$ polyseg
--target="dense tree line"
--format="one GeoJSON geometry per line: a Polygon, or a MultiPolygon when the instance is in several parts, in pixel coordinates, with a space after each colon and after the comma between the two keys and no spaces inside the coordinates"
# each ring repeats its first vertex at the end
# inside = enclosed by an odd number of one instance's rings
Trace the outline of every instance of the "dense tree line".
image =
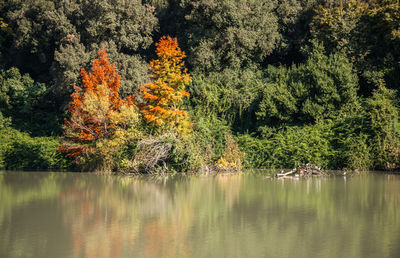
{"type": "Polygon", "coordinates": [[[67,110],[76,86],[82,87],[81,67],[89,71],[98,51],[104,48],[121,78],[118,93],[123,101],[134,94],[137,108],[135,130],[146,136],[130,143],[114,157],[110,169],[123,169],[145,155],[153,155],[145,151],[163,149],[168,154],[154,166],[180,170],[191,170],[211,164],[222,167],[232,165],[234,159],[242,157],[244,166],[254,168],[289,167],[308,162],[334,169],[398,169],[400,165],[399,91],[400,81],[400,1],[393,0],[195,0],[1,0],[0,8],[0,167],[15,169],[71,168],[72,160],[64,157],[57,149],[62,140],[64,120],[74,116],[67,110]],[[180,108],[185,111],[185,137],[178,136],[178,130],[162,129],[150,126],[147,120],[156,114],[150,102],[151,96],[143,94],[148,89],[160,88],[176,83],[155,67],[154,60],[159,60],[156,43],[164,34],[178,39],[179,47],[186,53],[185,65],[188,69],[185,97],[178,100],[180,108]]]}

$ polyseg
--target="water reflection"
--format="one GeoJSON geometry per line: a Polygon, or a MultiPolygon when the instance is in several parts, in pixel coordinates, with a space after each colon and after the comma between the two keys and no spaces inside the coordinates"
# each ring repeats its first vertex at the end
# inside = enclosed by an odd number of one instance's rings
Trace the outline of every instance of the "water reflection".
{"type": "Polygon", "coordinates": [[[341,177],[276,181],[245,174],[225,174],[210,176],[183,176],[165,180],[84,174],[32,173],[0,173],[0,257],[228,257],[280,257],[285,256],[308,257],[312,256],[329,257],[357,257],[368,256],[399,257],[400,250],[400,177],[396,175],[378,175],[366,174],[345,179],[341,177]]]}

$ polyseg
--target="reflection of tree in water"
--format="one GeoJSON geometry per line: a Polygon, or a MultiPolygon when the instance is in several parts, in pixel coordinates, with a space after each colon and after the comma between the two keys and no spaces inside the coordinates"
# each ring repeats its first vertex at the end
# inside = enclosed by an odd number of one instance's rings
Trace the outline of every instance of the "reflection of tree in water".
{"type": "Polygon", "coordinates": [[[97,257],[119,257],[130,253],[140,252],[148,257],[175,257],[190,256],[191,248],[189,233],[193,225],[193,220],[208,220],[213,213],[216,219],[220,211],[229,209],[237,199],[240,188],[240,176],[233,180],[228,177],[217,176],[216,181],[213,177],[199,179],[198,177],[167,181],[166,185],[159,182],[122,177],[113,177],[99,178],[100,184],[78,181],[61,191],[59,195],[59,200],[63,208],[65,225],[71,230],[74,256],[97,257]]]}
{"type": "Polygon", "coordinates": [[[263,180],[259,177],[249,175],[227,174],[208,176],[201,175],[176,177],[165,181],[153,181],[148,179],[86,174],[46,174],[5,176],[0,174],[0,257],[6,257],[19,252],[27,252],[35,257],[49,256],[54,257],[68,256],[87,257],[221,257],[258,257],[268,255],[279,257],[285,256],[309,257],[311,253],[321,256],[349,257],[378,256],[397,257],[400,252],[398,245],[390,245],[400,239],[399,229],[400,213],[399,176],[386,175],[376,176],[368,174],[345,178],[316,178],[308,180],[289,181],[263,180]]]}
{"type": "MultiPolygon", "coordinates": [[[[143,228],[145,255],[149,257],[186,257],[191,256],[192,251],[190,235],[194,225],[210,223],[210,218],[213,225],[218,224],[220,215],[230,209],[238,199],[241,186],[242,176],[217,175],[214,177],[207,177],[201,178],[193,177],[184,181],[170,182],[169,186],[173,188],[168,191],[163,191],[166,197],[159,199],[168,202],[159,205],[165,208],[155,215],[143,228]]],[[[150,204],[158,203],[157,199],[153,199],[150,204]]]]}
{"type": "MultiPolygon", "coordinates": [[[[238,199],[241,183],[240,177],[218,175],[214,177],[208,176],[178,177],[165,182],[134,178],[111,176],[101,176],[85,174],[41,173],[34,174],[21,173],[21,174],[0,174],[0,192],[1,196],[0,211],[0,226],[4,235],[7,231],[10,246],[4,245],[3,249],[24,250],[36,242],[30,236],[29,223],[37,225],[35,230],[40,230],[41,241],[56,243],[60,237],[64,240],[60,245],[71,246],[73,256],[96,257],[119,257],[136,252],[151,257],[166,257],[189,256],[193,250],[190,235],[194,224],[207,225],[214,227],[220,223],[220,215],[229,211],[238,199]],[[45,218],[60,214],[56,221],[43,220],[37,221],[30,216],[33,207],[38,207],[38,201],[45,207],[51,203],[51,207],[37,211],[45,218]],[[13,232],[20,225],[24,225],[25,243],[12,242],[15,237],[13,232]],[[50,223],[59,223],[59,218],[63,221],[65,231],[56,230],[47,237],[46,229],[50,223]],[[22,224],[15,217],[18,206],[18,215],[26,224],[22,224]],[[8,221],[14,217],[12,223],[8,221]]],[[[42,254],[38,249],[38,257],[42,254]]]]}
{"type": "MultiPolygon", "coordinates": [[[[56,216],[57,214],[49,206],[53,205],[61,188],[61,184],[64,178],[64,175],[56,175],[52,173],[21,173],[12,172],[8,173],[0,173],[0,257],[42,257],[47,254],[50,258],[55,252],[57,241],[55,237],[60,228],[56,216]],[[47,233],[43,233],[46,229],[47,233]]],[[[57,240],[63,240],[62,236],[57,240]]]]}
{"type": "Polygon", "coordinates": [[[64,223],[71,230],[72,237],[73,257],[121,257],[123,250],[130,250],[136,240],[140,222],[135,210],[128,210],[127,202],[121,198],[121,194],[114,182],[98,185],[84,184],[80,186],[78,181],[77,184],[63,190],[60,194],[59,199],[64,211],[64,223]]]}
{"type": "Polygon", "coordinates": [[[217,182],[220,187],[225,193],[226,199],[226,203],[228,207],[229,208],[233,208],[232,207],[236,201],[237,202],[239,198],[239,194],[242,188],[243,178],[241,175],[223,174],[219,174],[216,178],[217,182]]]}
{"type": "Polygon", "coordinates": [[[32,202],[40,200],[49,200],[56,198],[61,188],[61,183],[64,177],[48,173],[37,173],[33,174],[23,173],[0,173],[0,195],[1,199],[0,206],[0,225],[4,220],[9,218],[12,214],[12,210],[32,202]],[[18,187],[14,187],[14,182],[18,182],[18,187]]]}

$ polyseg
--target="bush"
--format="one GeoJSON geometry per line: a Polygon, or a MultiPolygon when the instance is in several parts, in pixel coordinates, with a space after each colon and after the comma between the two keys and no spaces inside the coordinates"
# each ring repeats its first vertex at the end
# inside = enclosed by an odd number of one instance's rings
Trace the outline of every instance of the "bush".
{"type": "Polygon", "coordinates": [[[240,151],[237,141],[233,137],[232,135],[227,135],[226,140],[226,146],[224,151],[221,157],[217,162],[216,164],[217,168],[223,171],[238,171],[242,170],[243,167],[242,162],[244,155],[244,153],[240,151]]]}
{"type": "Polygon", "coordinates": [[[330,167],[336,169],[367,170],[372,169],[373,163],[371,149],[369,145],[369,136],[366,124],[366,110],[360,109],[352,115],[338,119],[333,123],[332,129],[334,134],[331,143],[335,151],[335,155],[330,163],[330,167]]]}
{"type": "Polygon", "coordinates": [[[290,168],[307,163],[312,163],[325,168],[329,167],[329,162],[334,154],[330,141],[332,137],[331,125],[320,123],[316,125],[299,127],[299,126],[286,127],[276,133],[269,139],[259,139],[246,135],[239,137],[239,142],[241,150],[245,152],[244,163],[246,167],[261,168],[290,168]]]}
{"type": "MultiPolygon", "coordinates": [[[[7,70],[0,70],[0,112],[4,115],[2,116],[12,120],[12,126],[19,130],[32,132],[36,134],[45,134],[51,131],[54,135],[59,126],[56,117],[56,112],[51,104],[52,100],[48,96],[48,90],[45,84],[36,82],[27,74],[21,74],[17,68],[13,67],[7,70]]],[[[0,116],[0,126],[1,124],[1,115],[0,116]]]]}
{"type": "Polygon", "coordinates": [[[60,143],[57,139],[49,137],[31,137],[27,134],[23,133],[11,128],[5,128],[0,130],[0,167],[13,170],[32,170],[55,169],[65,169],[70,165],[67,159],[66,159],[56,150],[60,143]]]}
{"type": "Polygon", "coordinates": [[[271,148],[268,146],[269,142],[267,139],[260,139],[248,134],[238,136],[238,143],[241,151],[245,153],[243,160],[243,164],[245,168],[267,168],[268,159],[273,155],[270,153],[271,148]]]}
{"type": "Polygon", "coordinates": [[[0,129],[2,129],[11,125],[11,118],[4,117],[4,116],[0,110],[0,129]]]}
{"type": "Polygon", "coordinates": [[[211,113],[206,115],[198,110],[189,111],[194,123],[193,132],[189,135],[182,135],[173,131],[167,131],[158,135],[149,135],[142,137],[136,144],[124,149],[123,157],[120,162],[117,169],[124,171],[151,173],[163,171],[176,171],[183,172],[208,170],[225,154],[226,157],[228,144],[227,137],[231,131],[224,121],[220,120],[217,116],[211,113]]]}
{"type": "Polygon", "coordinates": [[[254,66],[249,68],[236,70],[234,69],[226,69],[220,72],[214,72],[207,75],[196,73],[193,78],[193,82],[189,89],[191,94],[190,99],[191,104],[206,114],[215,114],[236,129],[254,129],[256,103],[260,95],[260,91],[264,88],[262,73],[260,69],[254,66]]]}
{"type": "Polygon", "coordinates": [[[7,152],[11,149],[13,144],[17,139],[21,138],[23,134],[20,132],[16,130],[14,130],[6,126],[1,128],[0,129],[0,168],[5,170],[6,166],[5,157],[7,152]]]}
{"type": "Polygon", "coordinates": [[[331,165],[332,168],[339,169],[346,169],[366,171],[372,168],[373,162],[370,148],[368,144],[368,140],[367,135],[363,134],[358,135],[348,136],[342,140],[342,144],[341,148],[337,150],[335,158],[336,162],[334,165],[331,165]]]}
{"type": "Polygon", "coordinates": [[[382,87],[373,93],[372,97],[366,100],[366,109],[368,112],[366,116],[366,127],[370,136],[369,144],[372,146],[372,152],[374,156],[374,167],[378,169],[395,169],[400,168],[400,135],[399,112],[397,105],[396,95],[396,91],[387,89],[382,87]]]}
{"type": "Polygon", "coordinates": [[[145,173],[168,172],[168,171],[179,172],[193,171],[202,168],[204,164],[204,159],[201,154],[193,139],[181,138],[175,133],[171,131],[172,132],[166,132],[160,135],[143,137],[137,144],[134,152],[126,153],[118,166],[119,170],[137,173],[145,173]]]}
{"type": "Polygon", "coordinates": [[[274,126],[282,126],[282,124],[297,123],[305,124],[310,123],[314,123],[323,119],[331,119],[344,114],[351,113],[354,107],[359,106],[359,100],[357,96],[358,84],[357,76],[351,63],[344,54],[340,52],[326,56],[324,46],[313,41],[313,45],[304,64],[294,65],[290,68],[269,66],[265,73],[265,86],[263,89],[256,113],[258,121],[261,125],[274,126]]]}
{"type": "Polygon", "coordinates": [[[225,148],[226,142],[226,136],[230,133],[230,129],[226,122],[218,117],[213,113],[202,112],[198,110],[192,110],[190,114],[194,122],[194,132],[192,141],[195,143],[196,148],[199,148],[202,153],[203,158],[205,162],[210,164],[217,161],[222,155],[225,148]]]}

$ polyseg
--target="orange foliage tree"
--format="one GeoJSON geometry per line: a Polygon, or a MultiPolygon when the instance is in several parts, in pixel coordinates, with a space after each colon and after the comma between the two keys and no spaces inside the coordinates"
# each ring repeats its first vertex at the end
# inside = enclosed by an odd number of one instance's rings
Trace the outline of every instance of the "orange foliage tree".
{"type": "Polygon", "coordinates": [[[183,97],[188,97],[189,93],[184,89],[191,81],[191,77],[184,65],[183,59],[187,56],[179,47],[176,38],[166,37],[164,35],[156,45],[156,53],[159,58],[150,62],[152,77],[152,81],[139,88],[145,103],[141,107],[141,112],[148,123],[160,128],[175,128],[181,131],[187,129],[191,126],[187,112],[181,109],[183,101],[183,97]]]}
{"type": "Polygon", "coordinates": [[[68,156],[73,157],[79,157],[85,154],[96,154],[99,159],[106,159],[112,157],[113,153],[124,144],[128,138],[129,130],[138,122],[138,116],[137,107],[133,104],[135,95],[130,96],[125,100],[120,98],[118,92],[121,85],[120,81],[121,77],[117,72],[114,64],[110,64],[107,54],[105,49],[98,51],[99,57],[92,62],[92,71],[88,72],[84,69],[80,70],[83,84],[82,87],[74,86],[75,92],[71,94],[72,100],[69,105],[70,119],[65,119],[64,134],[67,140],[59,149],[68,156]]]}

